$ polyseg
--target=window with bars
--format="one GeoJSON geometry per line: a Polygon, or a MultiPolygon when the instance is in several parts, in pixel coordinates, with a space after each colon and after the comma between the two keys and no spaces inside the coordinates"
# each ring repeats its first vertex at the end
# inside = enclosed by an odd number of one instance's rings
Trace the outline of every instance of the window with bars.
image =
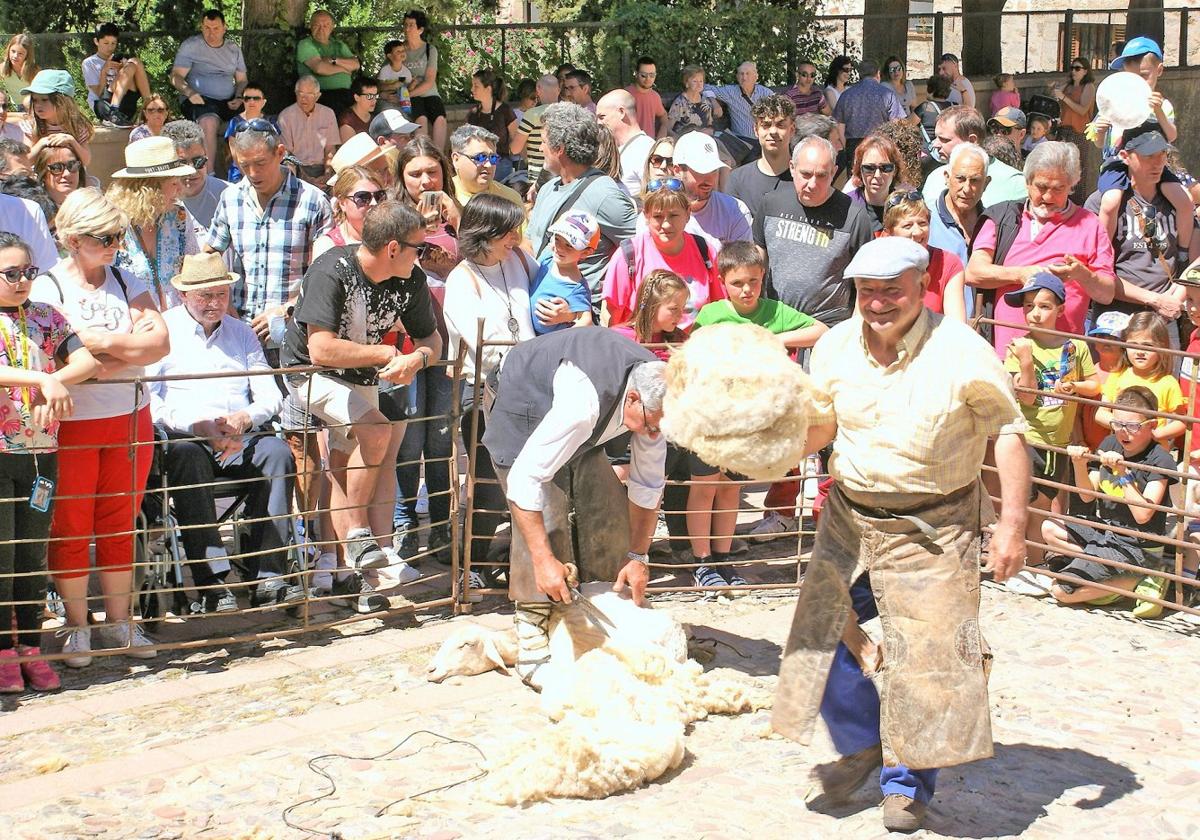
{"type": "Polygon", "coordinates": [[[1065,25],[1059,24],[1059,45],[1058,68],[1065,67],[1068,60],[1079,57],[1087,61],[1093,69],[1102,69],[1107,66],[1113,43],[1125,40],[1125,25],[1121,23],[1076,23],[1072,25],[1069,40],[1066,36],[1065,25]]]}

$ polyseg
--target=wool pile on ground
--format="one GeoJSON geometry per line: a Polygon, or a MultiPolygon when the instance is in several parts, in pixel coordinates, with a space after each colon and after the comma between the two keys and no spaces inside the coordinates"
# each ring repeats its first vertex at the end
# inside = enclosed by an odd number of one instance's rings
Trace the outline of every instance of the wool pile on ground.
{"type": "Polygon", "coordinates": [[[811,382],[801,367],[790,359],[779,339],[763,328],[747,324],[717,324],[698,331],[670,358],[666,373],[667,385],[662,429],[670,441],[693,452],[709,464],[759,480],[779,479],[803,459],[810,409],[811,382]]]}

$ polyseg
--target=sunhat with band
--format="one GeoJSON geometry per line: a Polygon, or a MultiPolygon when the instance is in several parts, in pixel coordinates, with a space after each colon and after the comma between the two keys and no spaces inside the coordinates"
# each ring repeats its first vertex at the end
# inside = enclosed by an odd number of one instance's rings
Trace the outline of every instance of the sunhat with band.
{"type": "Polygon", "coordinates": [[[111,174],[113,178],[159,178],[177,176],[191,176],[197,174],[194,167],[180,159],[173,142],[169,137],[158,136],[140,139],[126,146],[124,154],[126,167],[111,174]]]}
{"type": "Polygon", "coordinates": [[[171,285],[180,292],[187,292],[233,284],[240,279],[239,275],[229,272],[223,258],[220,254],[210,252],[183,256],[180,273],[171,278],[171,285]]]}

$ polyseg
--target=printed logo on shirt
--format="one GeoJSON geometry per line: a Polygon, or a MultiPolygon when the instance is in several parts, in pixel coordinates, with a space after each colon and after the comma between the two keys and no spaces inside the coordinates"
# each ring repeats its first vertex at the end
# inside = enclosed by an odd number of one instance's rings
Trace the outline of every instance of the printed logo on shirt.
{"type": "Polygon", "coordinates": [[[775,232],[777,236],[796,242],[823,248],[829,247],[833,241],[833,229],[816,226],[807,221],[797,221],[780,219],[775,232]]]}

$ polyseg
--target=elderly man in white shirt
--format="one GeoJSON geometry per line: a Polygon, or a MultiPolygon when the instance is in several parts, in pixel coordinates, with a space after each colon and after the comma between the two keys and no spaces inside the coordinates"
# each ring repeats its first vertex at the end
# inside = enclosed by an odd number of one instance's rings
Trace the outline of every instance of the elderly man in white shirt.
{"type": "Polygon", "coordinates": [[[282,407],[283,396],[272,375],[240,376],[236,374],[271,370],[253,329],[228,313],[231,286],[238,278],[228,272],[219,254],[186,255],[180,274],[171,280],[184,302],[164,312],[172,351],[148,371],[148,375],[169,377],[221,373],[227,376],[152,382],[151,411],[156,424],[165,432],[164,466],[175,502],[174,511],[183,529],[183,543],[198,587],[218,596],[201,599],[219,611],[236,609],[236,600],[224,582],[230,566],[216,526],[215,494],[246,493],[245,518],[251,522],[248,549],[248,566],[257,570],[258,582],[250,598],[253,606],[298,601],[304,597],[303,586],[283,578],[290,535],[289,521],[295,463],[287,443],[262,428],[282,407]],[[222,478],[232,483],[222,489],[222,478]]]}

